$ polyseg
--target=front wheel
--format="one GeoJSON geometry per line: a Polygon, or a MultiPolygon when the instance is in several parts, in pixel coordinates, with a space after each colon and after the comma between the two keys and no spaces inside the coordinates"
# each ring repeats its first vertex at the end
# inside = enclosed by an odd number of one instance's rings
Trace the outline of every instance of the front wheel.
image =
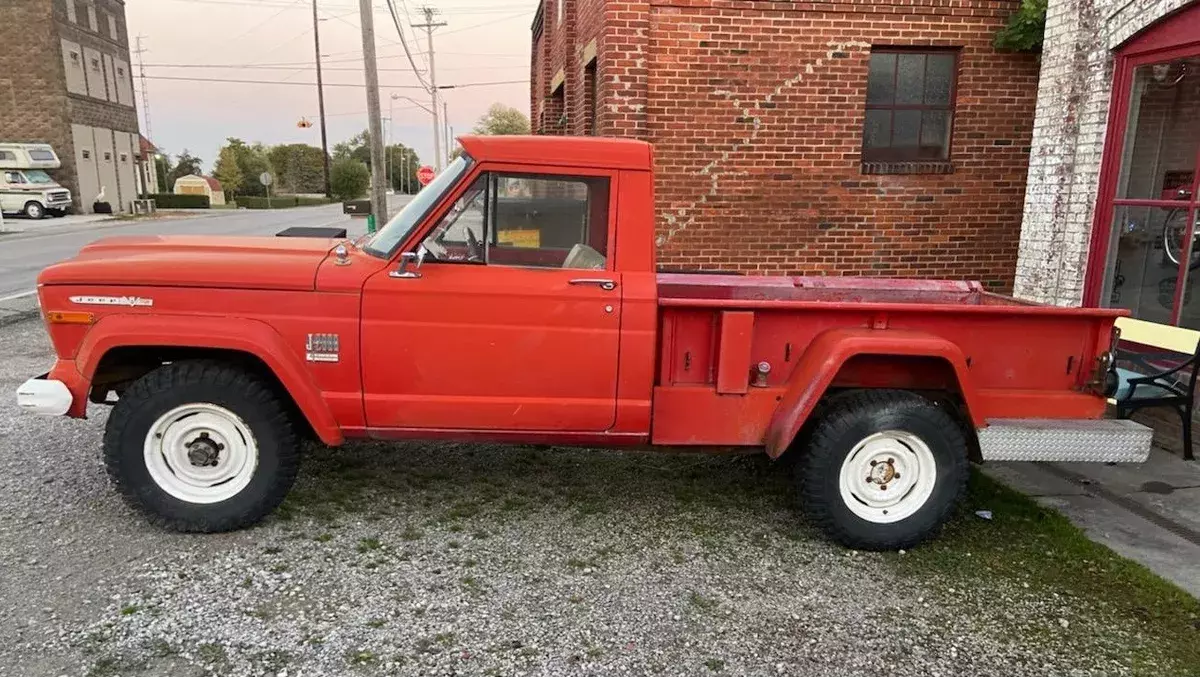
{"type": "Polygon", "coordinates": [[[169,364],[151,372],[123,392],[108,421],[104,442],[104,455],[107,471],[126,501],[158,524],[183,532],[212,532],[233,530],[253,524],[277,508],[294,482],[298,467],[297,444],[287,410],[268,384],[243,370],[216,362],[192,361],[169,364]]]}
{"type": "Polygon", "coordinates": [[[39,220],[45,217],[45,208],[39,202],[29,201],[25,206],[23,211],[25,216],[30,219],[39,220]]]}
{"type": "Polygon", "coordinates": [[[797,483],[806,512],[829,537],[847,547],[869,550],[889,550],[909,547],[933,537],[947,520],[964,491],[969,469],[967,447],[959,424],[939,405],[913,392],[889,390],[866,390],[840,396],[814,427],[809,448],[798,451],[801,455],[795,469],[797,483]]]}

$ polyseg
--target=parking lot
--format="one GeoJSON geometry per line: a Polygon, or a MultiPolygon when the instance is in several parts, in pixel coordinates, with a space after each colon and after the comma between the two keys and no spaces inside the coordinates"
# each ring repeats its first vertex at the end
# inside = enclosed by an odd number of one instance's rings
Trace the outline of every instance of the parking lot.
{"type": "MultiPolygon", "coordinates": [[[[109,484],[98,456],[104,411],[87,421],[25,417],[10,406],[0,408],[0,607],[0,675],[328,675],[357,674],[972,675],[1193,674],[1200,669],[1200,620],[1196,601],[1082,537],[1061,518],[979,477],[973,483],[970,502],[940,541],[907,553],[856,553],[831,545],[806,526],[794,505],[786,472],[755,457],[685,456],[546,448],[414,443],[308,450],[297,486],[282,510],[256,529],[221,535],[178,535],[153,528],[121,503],[109,484]],[[993,520],[975,516],[980,508],[993,510],[993,520]]],[[[0,391],[8,392],[50,363],[50,348],[36,320],[0,327],[0,391]]]]}

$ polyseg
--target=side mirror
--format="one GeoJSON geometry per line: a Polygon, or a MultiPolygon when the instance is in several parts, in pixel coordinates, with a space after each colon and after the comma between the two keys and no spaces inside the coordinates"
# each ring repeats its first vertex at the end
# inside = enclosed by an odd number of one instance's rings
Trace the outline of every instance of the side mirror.
{"type": "Polygon", "coordinates": [[[423,245],[419,245],[417,252],[402,252],[401,257],[400,264],[398,269],[389,273],[390,277],[396,278],[409,279],[420,278],[421,274],[419,270],[426,256],[427,251],[423,245]]]}

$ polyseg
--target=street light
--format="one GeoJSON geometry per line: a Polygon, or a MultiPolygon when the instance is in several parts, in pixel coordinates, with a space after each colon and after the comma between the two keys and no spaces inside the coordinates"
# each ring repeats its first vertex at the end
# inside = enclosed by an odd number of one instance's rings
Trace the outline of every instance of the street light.
{"type": "MultiPolygon", "coordinates": [[[[408,96],[401,94],[394,93],[390,95],[389,108],[389,139],[394,131],[394,102],[397,100],[405,100],[414,104],[426,112],[432,115],[433,111],[426,105],[408,96]]],[[[402,161],[401,176],[403,181],[404,191],[407,193],[409,186],[409,179],[408,156],[405,152],[401,157],[402,161]]],[[[393,153],[389,148],[388,155],[390,161],[393,153]]]]}

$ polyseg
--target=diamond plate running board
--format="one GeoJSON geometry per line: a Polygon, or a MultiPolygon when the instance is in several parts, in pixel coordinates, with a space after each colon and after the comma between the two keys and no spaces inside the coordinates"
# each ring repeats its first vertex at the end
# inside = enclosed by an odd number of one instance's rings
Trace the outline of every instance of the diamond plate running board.
{"type": "Polygon", "coordinates": [[[977,431],[983,461],[1111,462],[1143,462],[1148,458],[1152,437],[1152,429],[1130,420],[1106,419],[1095,420],[1053,419],[990,419],[987,426],[977,431]]]}

